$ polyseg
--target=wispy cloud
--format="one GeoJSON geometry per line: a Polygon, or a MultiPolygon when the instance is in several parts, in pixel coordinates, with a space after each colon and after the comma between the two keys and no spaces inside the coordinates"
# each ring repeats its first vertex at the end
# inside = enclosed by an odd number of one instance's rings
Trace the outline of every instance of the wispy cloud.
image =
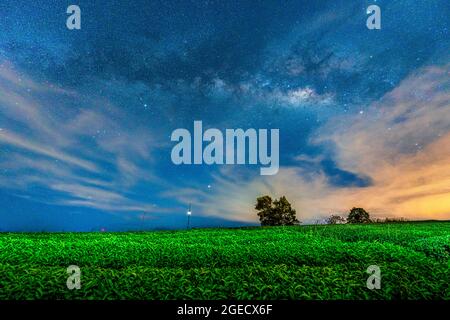
{"type": "Polygon", "coordinates": [[[34,153],[42,155],[71,164],[90,171],[97,171],[96,166],[92,163],[76,157],[64,153],[42,144],[30,141],[30,140],[19,136],[13,133],[11,133],[6,129],[2,129],[2,131],[0,134],[0,141],[5,144],[34,153]]]}
{"type": "Polygon", "coordinates": [[[0,159],[2,173],[1,186],[5,189],[12,189],[29,198],[53,204],[87,207],[111,211],[135,211],[156,212],[164,210],[145,200],[134,195],[133,186],[143,181],[150,184],[157,184],[161,182],[152,171],[152,154],[157,147],[151,130],[137,126],[130,128],[127,121],[132,121],[109,101],[98,101],[92,98],[86,98],[78,94],[60,89],[50,84],[38,84],[22,73],[14,69],[10,62],[2,62],[0,66],[0,144],[2,148],[0,159]],[[52,198],[28,193],[28,189],[34,185],[53,191],[52,198]],[[70,103],[75,97],[80,106],[73,107],[70,103]]]}

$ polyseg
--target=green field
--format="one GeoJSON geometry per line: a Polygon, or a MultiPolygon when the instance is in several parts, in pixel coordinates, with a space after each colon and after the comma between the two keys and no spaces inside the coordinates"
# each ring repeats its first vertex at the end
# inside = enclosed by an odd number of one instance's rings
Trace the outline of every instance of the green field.
{"type": "Polygon", "coordinates": [[[119,233],[0,233],[0,299],[450,299],[450,222],[408,223],[251,228],[233,229],[196,229],[185,231],[170,231],[119,233]],[[81,267],[81,290],[68,290],[66,286],[67,273],[66,269],[70,264],[81,267]],[[381,290],[370,290],[366,287],[367,269],[371,264],[381,267],[381,290]]]}

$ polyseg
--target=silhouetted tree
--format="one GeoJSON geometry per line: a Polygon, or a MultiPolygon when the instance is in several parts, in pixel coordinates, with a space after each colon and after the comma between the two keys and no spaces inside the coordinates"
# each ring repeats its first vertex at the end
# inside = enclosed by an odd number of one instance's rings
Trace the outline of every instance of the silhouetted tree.
{"type": "Polygon", "coordinates": [[[355,208],[355,207],[350,210],[347,220],[348,223],[369,223],[371,222],[369,213],[362,208],[355,208]]]}
{"type": "Polygon", "coordinates": [[[262,226],[274,226],[291,225],[295,225],[300,223],[296,217],[296,212],[286,198],[287,197],[282,196],[279,200],[272,201],[271,197],[266,195],[267,196],[258,197],[255,209],[259,211],[257,214],[259,217],[262,226]]]}
{"type": "Polygon", "coordinates": [[[345,218],[338,215],[332,215],[326,219],[326,223],[329,224],[342,224],[346,222],[346,220],[345,218]]]}

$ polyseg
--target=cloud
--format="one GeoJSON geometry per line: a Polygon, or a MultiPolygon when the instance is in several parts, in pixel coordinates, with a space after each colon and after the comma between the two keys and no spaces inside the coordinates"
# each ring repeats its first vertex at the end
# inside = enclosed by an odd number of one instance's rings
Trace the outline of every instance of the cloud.
{"type": "Polygon", "coordinates": [[[442,67],[432,67],[421,69],[406,79],[396,88],[374,103],[361,115],[336,117],[325,125],[314,139],[314,143],[332,143],[336,148],[336,159],[342,168],[355,171],[374,171],[382,165],[395,165],[399,157],[406,156],[412,157],[420,153],[421,149],[438,139],[450,131],[449,104],[450,95],[448,89],[449,85],[448,76],[448,66],[442,67]]]}
{"type": "Polygon", "coordinates": [[[409,76],[393,90],[369,106],[364,114],[348,115],[332,119],[313,134],[309,143],[325,148],[332,156],[339,168],[363,176],[371,177],[372,182],[369,186],[359,187],[334,186],[323,170],[310,170],[300,163],[318,164],[323,156],[312,158],[301,154],[295,159],[300,162],[298,167],[282,167],[277,175],[269,177],[245,177],[230,169],[214,177],[212,191],[184,190],[179,200],[196,199],[196,204],[203,213],[230,219],[257,222],[253,204],[257,196],[267,194],[277,197],[285,194],[298,211],[301,219],[309,222],[333,213],[344,213],[354,206],[364,207],[377,217],[404,217],[410,219],[450,219],[450,120],[449,65],[424,68],[409,76]]]}
{"type": "Polygon", "coordinates": [[[163,182],[155,176],[151,167],[153,153],[160,146],[155,142],[153,131],[141,126],[128,126],[133,122],[133,118],[123,113],[109,101],[103,101],[92,97],[88,98],[74,92],[62,90],[49,83],[39,84],[17,70],[8,62],[1,62],[0,67],[0,145],[2,149],[0,160],[2,175],[0,185],[30,199],[52,204],[87,207],[111,211],[134,211],[159,212],[164,210],[136,195],[133,187],[144,181],[150,185],[157,185],[163,182]],[[53,193],[37,193],[29,190],[37,186],[53,193]],[[79,105],[73,106],[75,100],[79,105]]]}
{"type": "Polygon", "coordinates": [[[363,204],[373,211],[395,216],[404,216],[410,218],[435,218],[446,219],[450,218],[450,176],[450,120],[449,65],[439,67],[433,66],[421,69],[408,77],[396,88],[387,94],[379,101],[370,106],[365,114],[334,119],[323,128],[318,136],[314,138],[315,143],[330,143],[334,149],[335,159],[340,168],[372,177],[373,185],[366,188],[345,190],[336,190],[341,203],[349,205],[351,202],[363,204]]]}

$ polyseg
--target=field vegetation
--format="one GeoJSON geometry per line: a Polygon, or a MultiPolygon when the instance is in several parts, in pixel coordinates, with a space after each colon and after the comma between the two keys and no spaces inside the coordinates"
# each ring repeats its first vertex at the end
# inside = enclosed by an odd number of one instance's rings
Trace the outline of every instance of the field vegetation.
{"type": "Polygon", "coordinates": [[[403,223],[272,227],[229,229],[195,229],[183,231],[170,231],[113,233],[0,233],[0,299],[450,299],[450,222],[408,222],[403,223]],[[69,290],[66,285],[68,275],[66,270],[69,265],[78,265],[81,270],[81,290],[69,290]],[[369,275],[366,271],[371,264],[381,268],[381,290],[369,290],[365,284],[369,275]]]}

